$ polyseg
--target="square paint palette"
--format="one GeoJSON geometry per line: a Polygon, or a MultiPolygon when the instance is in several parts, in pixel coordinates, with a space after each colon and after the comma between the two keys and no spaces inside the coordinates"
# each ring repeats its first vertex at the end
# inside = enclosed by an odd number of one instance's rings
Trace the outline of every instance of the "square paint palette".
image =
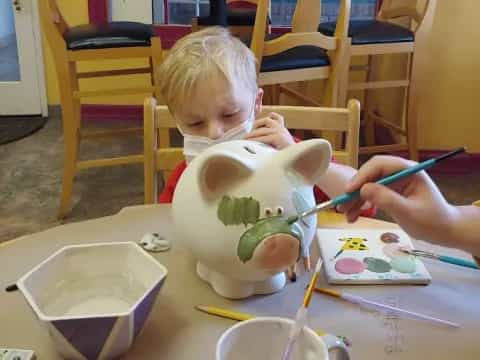
{"type": "Polygon", "coordinates": [[[421,260],[417,258],[400,251],[400,248],[414,249],[412,243],[407,234],[400,230],[331,229],[321,229],[317,231],[319,246],[329,284],[427,284],[431,281],[431,277],[421,260]]]}

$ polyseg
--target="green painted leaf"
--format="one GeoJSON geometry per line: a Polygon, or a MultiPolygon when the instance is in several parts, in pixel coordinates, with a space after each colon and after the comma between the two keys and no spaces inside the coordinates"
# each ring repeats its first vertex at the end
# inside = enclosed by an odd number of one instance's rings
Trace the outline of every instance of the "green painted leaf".
{"type": "Polygon", "coordinates": [[[244,225],[257,223],[260,213],[260,203],[252,197],[244,197],[238,198],[225,195],[222,198],[217,209],[217,216],[224,225],[235,225],[244,224],[244,225]]]}

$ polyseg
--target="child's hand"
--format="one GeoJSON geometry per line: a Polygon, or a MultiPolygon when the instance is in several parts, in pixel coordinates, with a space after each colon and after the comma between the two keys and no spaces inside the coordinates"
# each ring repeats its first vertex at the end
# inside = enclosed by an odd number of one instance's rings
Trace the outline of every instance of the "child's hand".
{"type": "Polygon", "coordinates": [[[279,150],[295,143],[294,139],[284,125],[284,120],[283,116],[272,112],[267,117],[255,120],[252,130],[250,133],[246,135],[245,140],[252,140],[264,143],[272,146],[279,150]]]}

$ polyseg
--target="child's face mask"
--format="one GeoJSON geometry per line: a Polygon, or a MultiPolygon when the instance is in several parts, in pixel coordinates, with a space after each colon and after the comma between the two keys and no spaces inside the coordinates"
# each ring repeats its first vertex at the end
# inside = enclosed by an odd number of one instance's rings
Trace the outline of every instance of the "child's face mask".
{"type": "Polygon", "coordinates": [[[188,164],[198,155],[211,146],[220,143],[233,140],[239,140],[244,138],[252,129],[255,116],[255,101],[248,119],[235,127],[227,131],[220,137],[216,139],[213,139],[203,136],[184,134],[182,130],[178,127],[180,132],[184,138],[184,144],[183,151],[187,164],[188,164]]]}

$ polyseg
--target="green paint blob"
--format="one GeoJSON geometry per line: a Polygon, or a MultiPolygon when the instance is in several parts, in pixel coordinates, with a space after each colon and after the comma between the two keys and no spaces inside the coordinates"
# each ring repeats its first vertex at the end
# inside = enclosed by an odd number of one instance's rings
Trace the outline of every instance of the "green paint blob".
{"type": "Polygon", "coordinates": [[[406,256],[396,256],[398,257],[394,257],[390,263],[391,267],[395,270],[401,273],[414,273],[416,269],[416,262],[414,258],[410,256],[404,257],[406,256]]]}
{"type": "Polygon", "coordinates": [[[367,257],[363,259],[363,261],[367,266],[367,270],[378,273],[385,273],[390,271],[391,267],[389,263],[383,259],[371,257],[367,257]]]}
{"type": "Polygon", "coordinates": [[[298,239],[301,245],[302,238],[300,234],[295,231],[295,227],[290,227],[284,217],[269,217],[271,218],[260,219],[255,225],[249,229],[241,236],[237,249],[237,254],[242,262],[246,262],[252,258],[255,249],[262,241],[264,239],[272,235],[279,234],[288,234],[298,239]]]}
{"type": "Polygon", "coordinates": [[[225,225],[235,225],[244,224],[244,225],[256,223],[259,218],[260,212],[260,205],[258,201],[251,197],[244,197],[238,198],[225,195],[222,198],[217,209],[217,218],[225,225]]]}

